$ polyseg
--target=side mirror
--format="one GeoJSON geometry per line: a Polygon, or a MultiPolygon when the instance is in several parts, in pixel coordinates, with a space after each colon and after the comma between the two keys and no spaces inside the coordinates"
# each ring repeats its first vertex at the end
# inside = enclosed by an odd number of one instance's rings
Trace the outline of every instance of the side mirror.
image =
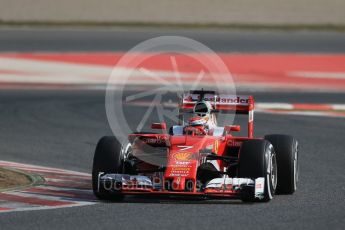
{"type": "Polygon", "coordinates": [[[166,130],[167,128],[166,123],[152,123],[151,128],[153,129],[157,129],[166,130]]]}
{"type": "Polygon", "coordinates": [[[225,126],[225,131],[228,133],[232,131],[235,132],[239,132],[241,129],[242,128],[238,125],[233,125],[229,126],[225,126]]]}

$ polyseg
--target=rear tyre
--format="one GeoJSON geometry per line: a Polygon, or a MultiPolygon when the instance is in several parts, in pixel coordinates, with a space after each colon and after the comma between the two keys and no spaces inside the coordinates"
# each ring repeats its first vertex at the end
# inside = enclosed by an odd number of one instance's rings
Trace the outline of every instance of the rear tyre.
{"type": "Polygon", "coordinates": [[[264,188],[264,192],[263,197],[259,198],[255,198],[255,188],[251,186],[244,186],[241,191],[241,200],[245,202],[264,201],[266,202],[272,200],[274,195],[277,183],[277,169],[276,156],[272,144],[265,140],[248,140],[244,141],[241,147],[240,152],[238,171],[238,178],[250,178],[254,180],[257,178],[261,177],[265,178],[264,188]]]}
{"type": "Polygon", "coordinates": [[[272,144],[277,155],[278,175],[277,194],[292,194],[296,191],[297,187],[298,177],[299,172],[298,155],[298,142],[294,137],[286,135],[280,135],[277,134],[273,135],[268,135],[264,137],[272,144]]]}
{"type": "Polygon", "coordinates": [[[92,177],[92,183],[93,191],[96,197],[100,199],[113,200],[119,200],[123,199],[123,194],[117,194],[108,190],[99,187],[98,182],[98,176],[100,172],[107,173],[123,173],[124,151],[122,151],[122,146],[120,142],[116,138],[112,136],[105,136],[100,139],[96,147],[96,148],[93,160],[92,177]]]}

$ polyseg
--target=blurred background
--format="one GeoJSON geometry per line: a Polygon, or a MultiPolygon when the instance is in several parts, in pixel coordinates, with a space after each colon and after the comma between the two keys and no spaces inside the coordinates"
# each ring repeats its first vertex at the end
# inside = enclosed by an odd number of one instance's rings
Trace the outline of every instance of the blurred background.
{"type": "MultiPolygon", "coordinates": [[[[0,217],[1,229],[24,229],[28,227],[39,229],[74,229],[76,225],[86,229],[115,227],[150,229],[159,227],[165,229],[187,228],[194,229],[228,228],[303,229],[340,229],[344,224],[344,185],[345,75],[345,0],[214,0],[177,0],[173,1],[159,0],[58,0],[0,0],[0,160],[4,160],[66,169],[91,173],[93,153],[97,142],[103,135],[113,135],[106,113],[105,100],[107,82],[116,64],[118,73],[133,72],[135,76],[128,81],[123,91],[115,93],[114,101],[124,106],[124,115],[129,125],[135,130],[150,107],[160,105],[171,112],[176,108],[178,100],[174,87],[170,87],[169,92],[161,92],[163,100],[151,105],[154,95],[150,94],[127,103],[122,103],[130,96],[152,91],[157,85],[157,76],[169,84],[176,80],[176,69],[180,73],[184,85],[191,86],[202,69],[197,60],[173,53],[153,55],[149,52],[138,53],[139,58],[148,58],[138,66],[118,64],[126,52],[145,40],[161,36],[183,36],[200,42],[216,52],[230,72],[237,94],[252,94],[256,100],[255,117],[255,136],[276,133],[292,134],[300,141],[300,186],[294,196],[280,196],[268,204],[252,205],[215,203],[209,204],[188,202],[176,204],[167,202],[157,205],[153,201],[133,203],[99,203],[95,206],[32,212],[22,212],[0,217]]],[[[159,113],[154,109],[143,126],[144,131],[159,118],[159,113]]],[[[209,78],[202,83],[213,89],[214,85],[209,78]]],[[[0,197],[0,206],[7,203],[0,197]]]]}
{"type": "Polygon", "coordinates": [[[344,12],[345,3],[341,0],[331,0],[327,1],[319,0],[292,0],[288,1],[278,0],[263,0],[259,1],[253,0],[217,0],[213,1],[201,0],[196,1],[190,0],[179,0],[175,1],[157,0],[129,0],[125,1],[113,0],[91,1],[93,0],[62,0],[58,1],[50,0],[28,0],[24,2],[17,0],[1,0],[0,19],[3,23],[24,24],[29,24],[33,23],[40,24],[50,23],[63,24],[85,24],[140,25],[148,25],[152,24],[163,25],[171,24],[176,25],[204,26],[213,25],[221,26],[225,27],[230,26],[273,26],[277,27],[282,26],[293,26],[300,27],[304,26],[317,27],[336,27],[343,28],[345,19],[344,12]]]}

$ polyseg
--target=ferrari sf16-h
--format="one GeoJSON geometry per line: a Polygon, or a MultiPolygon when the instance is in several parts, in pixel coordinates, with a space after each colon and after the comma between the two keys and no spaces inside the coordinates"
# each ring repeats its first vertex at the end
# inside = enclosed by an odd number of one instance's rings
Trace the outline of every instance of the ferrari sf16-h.
{"type": "Polygon", "coordinates": [[[253,137],[254,128],[253,124],[254,116],[254,100],[252,96],[225,95],[219,94],[214,91],[195,90],[182,95],[178,114],[179,122],[168,129],[166,123],[153,123],[151,128],[160,132],[134,133],[128,135],[128,143],[123,144],[113,136],[106,136],[100,139],[97,145],[93,161],[92,182],[94,194],[100,199],[121,200],[127,195],[156,196],[190,196],[204,198],[240,199],[245,202],[264,201],[270,201],[275,194],[293,194],[297,188],[298,172],[298,142],[294,137],[286,135],[267,135],[262,138],[253,137]],[[247,135],[242,137],[234,135],[242,128],[238,125],[217,126],[217,117],[219,113],[231,113],[248,115],[247,126],[247,135]]]}

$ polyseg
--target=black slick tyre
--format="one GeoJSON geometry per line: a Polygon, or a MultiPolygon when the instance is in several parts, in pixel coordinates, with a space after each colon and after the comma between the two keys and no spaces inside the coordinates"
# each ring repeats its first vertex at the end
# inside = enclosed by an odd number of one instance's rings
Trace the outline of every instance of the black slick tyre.
{"type": "Polygon", "coordinates": [[[244,141],[241,147],[240,152],[238,171],[238,178],[250,178],[254,180],[258,178],[264,178],[264,192],[261,197],[255,197],[255,188],[252,186],[246,186],[242,187],[241,192],[241,200],[245,202],[263,201],[266,202],[272,200],[274,195],[277,183],[277,169],[276,156],[273,147],[269,141],[263,140],[250,140],[244,141]]]}
{"type": "Polygon", "coordinates": [[[298,152],[298,144],[297,140],[293,137],[288,135],[283,135],[276,134],[272,135],[268,135],[264,138],[269,141],[273,146],[277,156],[278,174],[277,194],[292,194],[296,191],[297,187],[298,177],[299,173],[298,152]]]}
{"type": "Polygon", "coordinates": [[[100,172],[107,173],[123,173],[123,166],[124,158],[121,144],[115,137],[111,136],[105,136],[100,139],[96,147],[96,148],[93,160],[92,177],[92,186],[94,195],[100,199],[107,200],[121,200],[123,197],[123,195],[114,193],[101,188],[98,183],[98,177],[100,172]]]}

